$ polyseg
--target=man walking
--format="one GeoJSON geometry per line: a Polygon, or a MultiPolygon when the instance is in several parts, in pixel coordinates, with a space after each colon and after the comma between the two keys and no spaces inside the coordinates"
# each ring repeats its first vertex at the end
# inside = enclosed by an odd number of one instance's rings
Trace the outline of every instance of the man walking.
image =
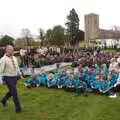
{"type": "Polygon", "coordinates": [[[20,113],[22,111],[18,96],[17,91],[16,85],[17,83],[18,75],[22,75],[20,74],[20,70],[18,66],[17,60],[13,55],[14,50],[13,46],[9,45],[7,45],[5,49],[5,53],[3,57],[0,60],[0,73],[3,77],[3,82],[4,80],[7,86],[9,91],[6,94],[0,101],[4,107],[7,105],[7,100],[11,97],[13,97],[13,101],[15,106],[16,113],[20,113]]]}

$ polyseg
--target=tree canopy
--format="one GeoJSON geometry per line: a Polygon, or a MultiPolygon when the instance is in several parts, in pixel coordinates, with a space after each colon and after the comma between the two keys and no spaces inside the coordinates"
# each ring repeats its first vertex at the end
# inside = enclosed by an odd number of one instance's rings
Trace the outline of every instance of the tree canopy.
{"type": "Polygon", "coordinates": [[[59,46],[64,45],[64,41],[65,37],[64,32],[65,28],[60,25],[56,25],[56,27],[55,25],[53,29],[48,29],[46,33],[46,36],[45,37],[47,41],[49,44],[50,45],[55,45],[59,46]]]}
{"type": "Polygon", "coordinates": [[[14,45],[14,38],[11,37],[7,35],[3,36],[0,40],[0,46],[13,45],[14,45]]]}

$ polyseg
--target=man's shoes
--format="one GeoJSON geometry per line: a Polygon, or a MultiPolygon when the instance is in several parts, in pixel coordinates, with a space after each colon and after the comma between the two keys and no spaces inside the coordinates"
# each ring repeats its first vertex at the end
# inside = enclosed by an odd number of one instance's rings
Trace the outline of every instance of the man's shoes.
{"type": "Polygon", "coordinates": [[[16,113],[21,113],[23,111],[21,110],[16,110],[16,113]]]}
{"type": "Polygon", "coordinates": [[[18,109],[16,109],[16,113],[21,113],[22,111],[22,109],[20,108],[18,109]]]}
{"type": "Polygon", "coordinates": [[[85,93],[84,97],[88,97],[87,93],[86,95],[85,93]]]}
{"type": "Polygon", "coordinates": [[[7,107],[8,106],[6,102],[2,100],[0,100],[0,101],[3,106],[3,107],[7,107]]]}
{"type": "Polygon", "coordinates": [[[23,111],[20,109],[15,111],[17,112],[15,113],[21,113],[23,111]]]}

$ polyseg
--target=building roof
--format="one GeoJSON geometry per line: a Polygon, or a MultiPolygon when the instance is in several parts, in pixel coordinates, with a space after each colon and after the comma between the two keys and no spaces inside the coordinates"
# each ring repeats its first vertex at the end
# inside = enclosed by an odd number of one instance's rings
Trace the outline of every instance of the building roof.
{"type": "Polygon", "coordinates": [[[100,16],[98,14],[92,13],[88,13],[90,14],[86,14],[85,16],[100,16]]]}

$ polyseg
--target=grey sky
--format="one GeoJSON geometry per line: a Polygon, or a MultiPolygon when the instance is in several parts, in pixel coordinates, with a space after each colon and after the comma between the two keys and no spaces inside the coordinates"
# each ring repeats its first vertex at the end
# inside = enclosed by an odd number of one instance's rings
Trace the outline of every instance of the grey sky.
{"type": "Polygon", "coordinates": [[[96,13],[100,15],[100,28],[109,29],[113,28],[111,27],[115,25],[116,25],[120,26],[120,18],[119,14],[120,8],[119,0],[0,0],[0,35],[8,34],[14,36],[20,36],[22,27],[23,28],[29,28],[33,35],[34,34],[38,34],[38,28],[42,28],[46,30],[56,25],[60,25],[64,26],[64,25],[66,21],[66,17],[69,13],[69,11],[73,8],[75,8],[76,11],[79,16],[80,20],[80,29],[84,30],[84,15],[90,13],[96,13]]]}

